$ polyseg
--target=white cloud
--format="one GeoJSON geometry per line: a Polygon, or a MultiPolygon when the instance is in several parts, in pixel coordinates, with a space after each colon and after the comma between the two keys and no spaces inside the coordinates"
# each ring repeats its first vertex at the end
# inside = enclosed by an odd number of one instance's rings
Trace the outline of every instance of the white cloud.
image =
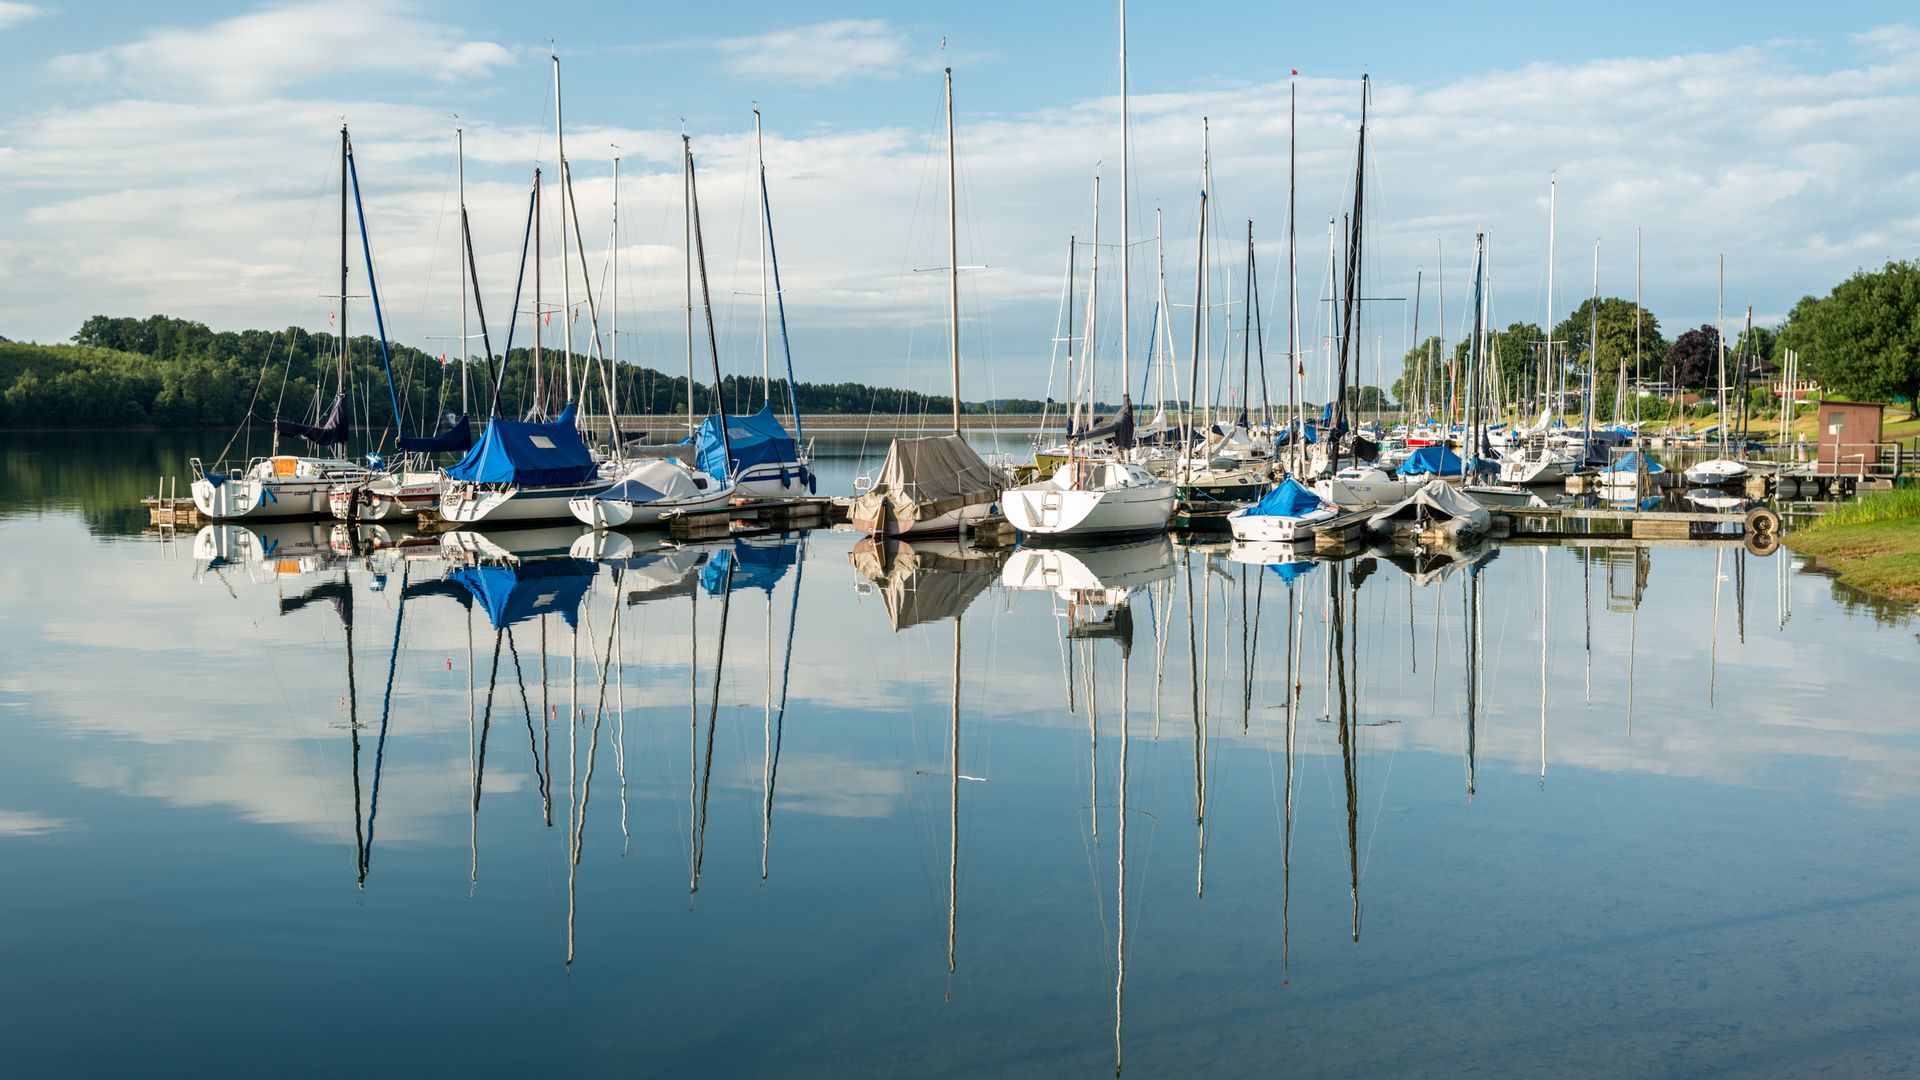
{"type": "Polygon", "coordinates": [[[730,71],[744,77],[812,86],[840,83],[862,78],[895,78],[913,65],[907,35],[882,20],[834,20],[744,37],[721,39],[715,43],[730,71]]]}
{"type": "Polygon", "coordinates": [[[48,13],[47,9],[14,0],[0,0],[0,29],[5,29],[48,13]]]}
{"type": "MultiPolygon", "coordinates": [[[[1602,289],[1630,291],[1634,228],[1645,229],[1645,297],[1669,331],[1712,318],[1714,256],[1727,254],[1729,306],[1754,301],[1763,319],[1854,270],[1920,248],[1919,177],[1909,148],[1920,141],[1919,33],[1889,26],[1841,43],[1852,62],[1827,71],[1797,64],[1795,47],[1744,47],[1693,55],[1533,65],[1425,86],[1376,81],[1369,195],[1369,289],[1411,296],[1415,268],[1426,267],[1427,326],[1432,325],[1434,239],[1444,238],[1450,279],[1461,283],[1476,226],[1490,230],[1497,319],[1542,317],[1548,173],[1559,171],[1560,311],[1585,293],[1591,238],[1602,237],[1602,289]]],[[[23,336],[64,337],[89,313],[180,312],[223,327],[323,324],[334,125],[352,118],[392,333],[411,344],[447,331],[454,289],[448,185],[451,120],[437,106],[300,95],[291,84],[326,69],[338,48],[250,30],[249,19],[318,19],[319,8],[279,8],[192,31],[169,31],[67,63],[102,63],[141,94],[7,120],[0,128],[0,184],[31,197],[0,253],[14,276],[47,288],[0,293],[0,321],[23,336]],[[249,56],[233,78],[185,72],[188,41],[234,50],[257,39],[284,42],[269,61],[249,56]],[[165,85],[200,97],[151,101],[165,85]],[[234,86],[266,87],[272,92],[231,97],[234,86]]],[[[937,127],[830,128],[773,108],[766,150],[788,317],[802,378],[887,378],[921,390],[944,386],[943,298],[936,275],[911,270],[944,264],[944,173],[937,127]]],[[[988,117],[968,112],[968,71],[959,76],[963,263],[991,268],[962,276],[967,397],[1041,391],[1067,233],[1089,234],[1089,173],[1107,162],[1107,231],[1116,234],[1117,101],[1097,97],[988,117]]],[[[1134,96],[1134,238],[1151,233],[1154,207],[1164,207],[1170,292],[1190,295],[1201,116],[1211,118],[1216,223],[1233,232],[1255,218],[1264,261],[1275,258],[1285,236],[1286,83],[1209,84],[1134,96]]],[[[603,262],[612,190],[601,154],[609,142],[623,146],[623,331],[636,330],[642,362],[677,367],[680,318],[678,134],[662,116],[631,118],[623,103],[569,98],[575,185],[593,274],[603,262]]],[[[724,363],[756,366],[757,229],[745,116],[739,130],[694,134],[724,363]]],[[[489,315],[503,311],[521,241],[527,166],[552,148],[522,94],[503,113],[467,115],[468,195],[489,315]]],[[[1301,79],[1299,134],[1303,340],[1317,340],[1326,218],[1346,206],[1359,87],[1348,80],[1301,79]]],[[[913,74],[920,66],[901,31],[877,21],[826,23],[724,42],[720,64],[740,73],[809,84],[913,74]]],[[[349,9],[381,40],[368,63],[447,73],[489,66],[460,56],[468,35],[365,2],[349,9]]],[[[891,84],[939,116],[940,80],[932,74],[891,84]]],[[[1391,366],[1403,323],[1400,310],[1370,310],[1391,366]]],[[[1146,247],[1135,264],[1137,332],[1145,329],[1146,247]]],[[[1448,330],[1459,328],[1465,288],[1449,291],[1448,330]]],[[[1285,280],[1269,261],[1262,280],[1285,280]]]]}
{"type": "Polygon", "coordinates": [[[395,0],[330,0],[324,3],[294,3],[245,14],[200,28],[160,28],[137,41],[91,52],[62,55],[50,62],[54,72],[78,82],[108,82],[154,93],[206,94],[229,100],[244,99],[327,76],[359,71],[425,75],[444,82],[482,77],[513,60],[507,48],[491,42],[464,40],[454,27],[409,16],[410,5],[395,0]]]}

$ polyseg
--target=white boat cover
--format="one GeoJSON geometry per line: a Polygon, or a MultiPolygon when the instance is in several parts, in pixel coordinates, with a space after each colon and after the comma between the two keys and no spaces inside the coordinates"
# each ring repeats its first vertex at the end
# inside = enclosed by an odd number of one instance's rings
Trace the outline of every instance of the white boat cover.
{"type": "Polygon", "coordinates": [[[854,527],[869,533],[898,531],[968,506],[995,502],[1006,483],[998,470],[991,467],[959,434],[909,439],[895,439],[873,488],[852,500],[849,516],[854,527]],[[889,529],[889,517],[895,526],[889,529]]]}
{"type": "Polygon", "coordinates": [[[596,497],[604,500],[625,502],[641,505],[692,498],[705,494],[695,483],[689,470],[677,461],[668,459],[654,459],[640,463],[626,473],[620,481],[596,497]]]}

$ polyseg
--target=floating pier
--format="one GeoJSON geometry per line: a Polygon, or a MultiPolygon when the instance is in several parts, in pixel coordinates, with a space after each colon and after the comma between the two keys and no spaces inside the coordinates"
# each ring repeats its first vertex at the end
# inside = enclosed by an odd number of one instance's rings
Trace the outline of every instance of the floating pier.
{"type": "Polygon", "coordinates": [[[832,524],[835,512],[834,501],[823,496],[794,499],[768,500],[738,503],[717,509],[677,514],[667,519],[668,534],[676,540],[705,540],[750,536],[823,527],[832,524]]]}
{"type": "Polygon", "coordinates": [[[197,527],[200,522],[198,509],[191,497],[183,498],[177,496],[177,477],[161,477],[155,495],[141,499],[141,504],[149,509],[149,525],[162,530],[171,530],[182,526],[197,527]]]}

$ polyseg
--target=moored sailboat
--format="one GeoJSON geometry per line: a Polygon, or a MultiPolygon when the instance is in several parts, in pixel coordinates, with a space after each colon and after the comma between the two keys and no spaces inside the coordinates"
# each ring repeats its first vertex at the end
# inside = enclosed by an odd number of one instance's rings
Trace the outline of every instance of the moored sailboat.
{"type": "Polygon", "coordinates": [[[949,435],[893,439],[886,460],[874,482],[852,500],[848,513],[853,528],[871,535],[923,537],[954,534],[995,513],[1003,480],[1001,472],[982,459],[960,434],[960,350],[958,293],[957,210],[952,70],[945,71],[948,201],[948,298],[952,423],[949,435]]]}

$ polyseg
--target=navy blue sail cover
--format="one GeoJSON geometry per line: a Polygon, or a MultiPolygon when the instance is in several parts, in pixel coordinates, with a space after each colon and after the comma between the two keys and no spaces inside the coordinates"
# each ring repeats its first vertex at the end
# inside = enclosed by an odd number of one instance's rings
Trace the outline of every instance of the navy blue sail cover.
{"type": "Polygon", "coordinates": [[[583,483],[596,476],[597,467],[574,425],[575,407],[570,402],[555,420],[545,423],[513,421],[497,417],[490,419],[482,439],[455,465],[446,470],[446,475],[455,481],[533,486],[557,486],[583,483]]]}
{"type": "Polygon", "coordinates": [[[337,395],[326,418],[319,425],[307,425],[277,418],[274,423],[276,434],[300,437],[304,438],[318,446],[331,446],[345,443],[351,430],[351,423],[346,411],[346,396],[344,392],[337,395]]]}
{"type": "Polygon", "coordinates": [[[399,448],[404,451],[431,453],[450,453],[467,451],[473,444],[468,414],[463,413],[442,431],[431,436],[402,436],[399,440],[399,448]]]}

